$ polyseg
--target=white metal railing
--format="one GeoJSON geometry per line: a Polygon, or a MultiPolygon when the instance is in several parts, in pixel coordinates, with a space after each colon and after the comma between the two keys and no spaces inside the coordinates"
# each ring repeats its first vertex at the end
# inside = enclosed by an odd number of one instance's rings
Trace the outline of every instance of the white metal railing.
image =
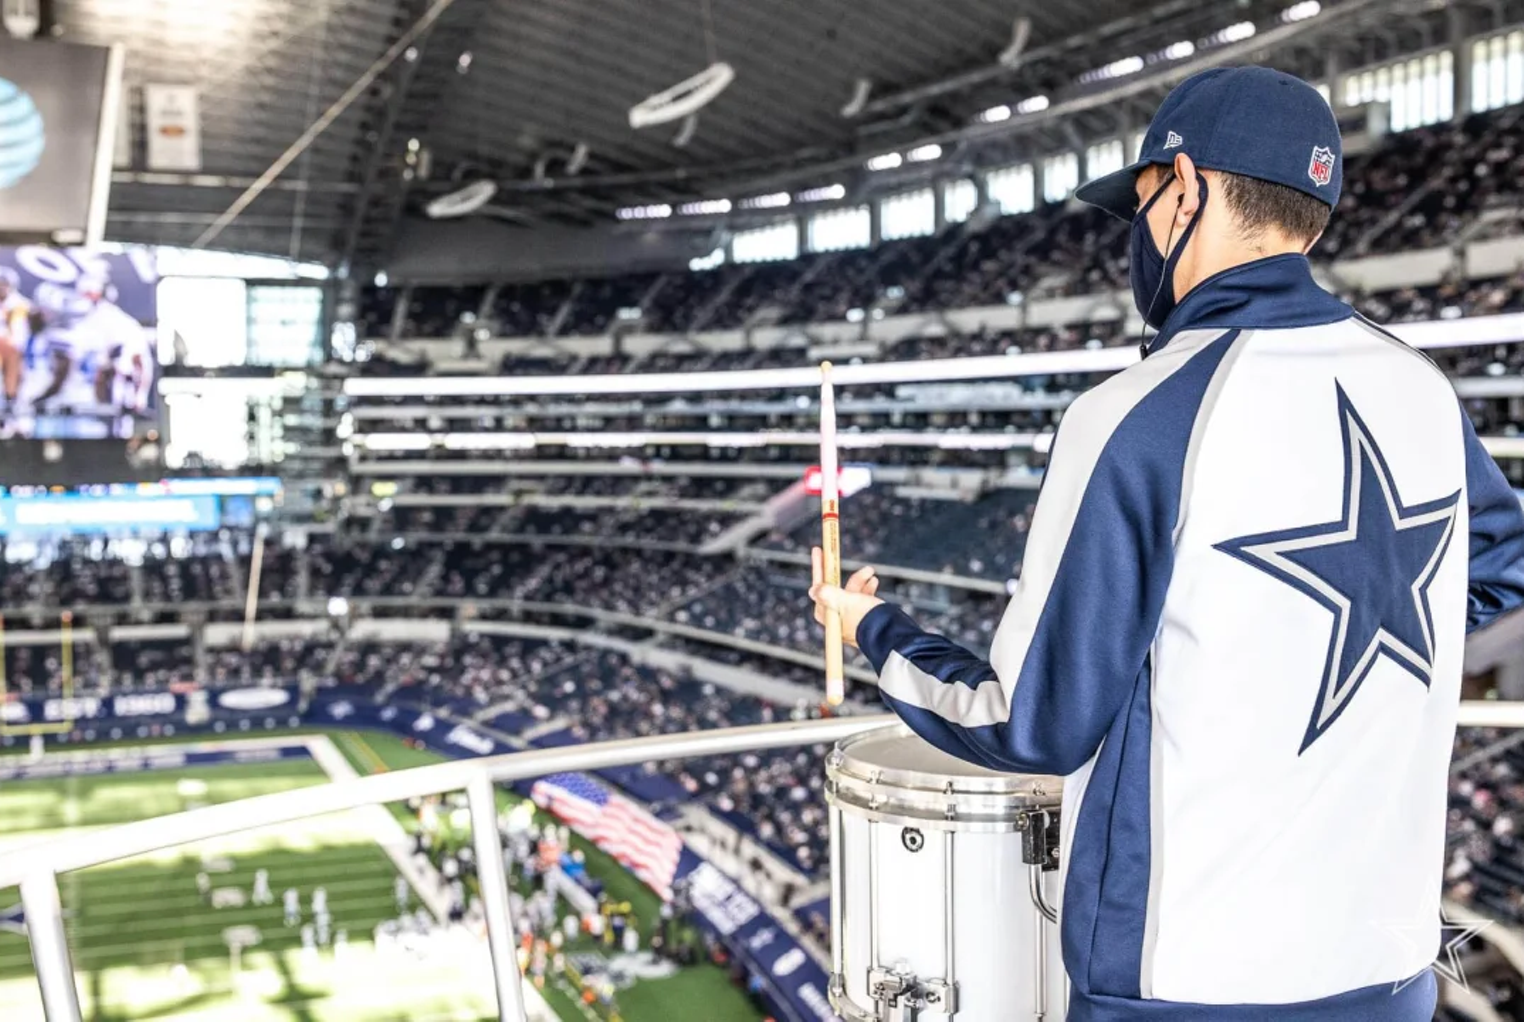
{"type": "Polygon", "coordinates": [[[0,855],[0,888],[19,885],[31,948],[47,1022],[81,1022],[81,1012],[59,895],[58,874],[208,839],[330,813],[459,790],[467,794],[500,1021],[524,1022],[525,1016],[502,846],[498,833],[494,785],[562,772],[832,742],[891,722],[893,717],[879,715],[730,728],[516,753],[432,765],[250,798],[86,833],[65,836],[0,855]]]}

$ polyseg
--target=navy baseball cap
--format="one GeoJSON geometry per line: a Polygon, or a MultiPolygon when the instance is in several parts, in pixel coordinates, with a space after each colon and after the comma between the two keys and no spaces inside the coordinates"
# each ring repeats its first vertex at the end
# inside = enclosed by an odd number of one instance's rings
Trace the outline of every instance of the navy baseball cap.
{"type": "Polygon", "coordinates": [[[1171,164],[1178,153],[1187,153],[1198,167],[1267,180],[1304,192],[1334,207],[1339,199],[1344,158],[1338,125],[1330,106],[1312,86],[1295,76],[1259,66],[1214,68],[1191,76],[1173,89],[1164,100],[1146,132],[1139,159],[1125,168],[1082,185],[1074,195],[1123,219],[1133,219],[1138,207],[1135,185],[1136,175],[1150,164],[1171,164]]]}

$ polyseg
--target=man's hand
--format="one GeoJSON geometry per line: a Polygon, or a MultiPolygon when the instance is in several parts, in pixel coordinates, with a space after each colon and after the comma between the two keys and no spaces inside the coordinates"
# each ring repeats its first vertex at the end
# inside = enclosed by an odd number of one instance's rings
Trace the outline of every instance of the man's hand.
{"type": "Polygon", "coordinates": [[[820,547],[813,547],[811,557],[813,585],[808,593],[815,604],[815,620],[824,625],[826,610],[836,611],[841,615],[843,639],[846,644],[857,647],[857,632],[863,618],[874,608],[885,602],[876,596],[880,581],[871,565],[861,568],[848,579],[844,588],[823,584],[823,554],[820,547]]]}

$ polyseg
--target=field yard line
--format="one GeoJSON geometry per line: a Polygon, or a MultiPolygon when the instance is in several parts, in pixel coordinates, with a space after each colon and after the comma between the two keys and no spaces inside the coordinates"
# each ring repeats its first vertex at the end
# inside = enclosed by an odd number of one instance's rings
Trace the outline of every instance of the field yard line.
{"type": "MultiPolygon", "coordinates": [[[[410,852],[410,840],[402,826],[384,805],[375,805],[355,810],[356,819],[367,824],[376,840],[434,915],[443,922],[449,909],[446,900],[447,886],[438,872],[429,863],[419,866],[410,852]]],[[[306,735],[307,747],[315,762],[334,780],[358,779],[359,774],[339,750],[328,735],[306,735]]],[[[528,1022],[558,1022],[558,1017],[526,977],[521,982],[528,1022]]]]}
{"type": "Polygon", "coordinates": [[[386,763],[365,740],[363,736],[357,732],[345,732],[342,736],[350,747],[355,749],[370,765],[373,773],[384,773],[391,770],[386,763]]]}
{"type": "MultiPolygon", "coordinates": [[[[352,818],[382,849],[400,873],[406,878],[428,910],[440,921],[444,921],[448,913],[447,888],[437,871],[429,865],[420,865],[410,851],[411,843],[406,832],[384,805],[371,805],[350,810],[352,818]]],[[[314,761],[334,781],[359,779],[360,775],[327,735],[304,736],[305,744],[314,761]]]]}

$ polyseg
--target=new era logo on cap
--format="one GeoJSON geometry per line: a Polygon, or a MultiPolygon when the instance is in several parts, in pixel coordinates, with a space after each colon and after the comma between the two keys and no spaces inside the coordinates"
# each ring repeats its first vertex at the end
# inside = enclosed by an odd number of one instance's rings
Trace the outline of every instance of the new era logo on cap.
{"type": "Polygon", "coordinates": [[[1167,149],[1178,148],[1183,144],[1183,140],[1181,136],[1174,131],[1169,131],[1165,142],[1162,148],[1167,149]]]}
{"type": "Polygon", "coordinates": [[[1320,187],[1325,186],[1331,182],[1335,160],[1335,154],[1329,147],[1321,146],[1315,146],[1312,151],[1308,172],[1309,176],[1314,183],[1320,187]]]}

